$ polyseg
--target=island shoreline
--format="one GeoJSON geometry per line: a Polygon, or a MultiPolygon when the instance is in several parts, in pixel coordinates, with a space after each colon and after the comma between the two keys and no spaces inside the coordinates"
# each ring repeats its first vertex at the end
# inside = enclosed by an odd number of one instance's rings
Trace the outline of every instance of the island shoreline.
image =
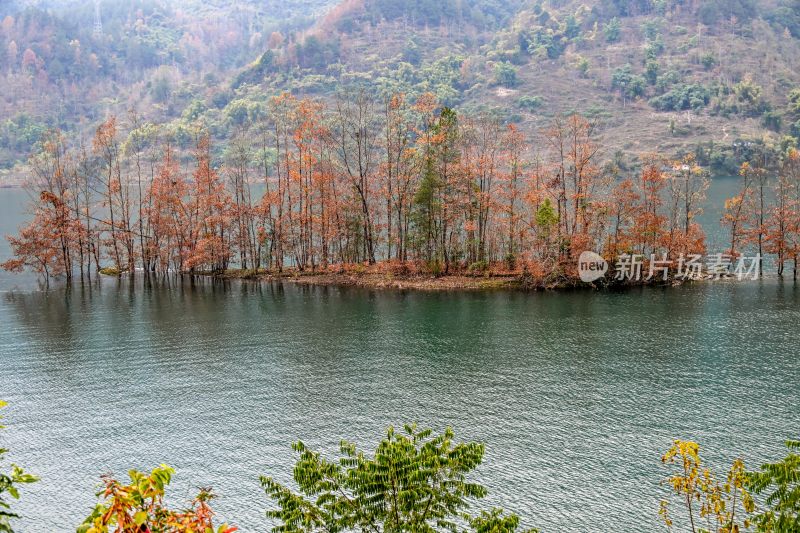
{"type": "Polygon", "coordinates": [[[583,282],[578,277],[562,276],[551,278],[536,278],[525,273],[499,273],[479,274],[459,273],[436,275],[428,273],[408,274],[401,275],[379,272],[313,271],[285,270],[281,272],[242,270],[228,270],[224,272],[183,273],[182,276],[195,276],[226,280],[240,280],[312,286],[347,287],[382,290],[410,290],[422,292],[476,292],[499,291],[534,292],[548,291],[559,292],[618,289],[638,287],[671,287],[684,284],[683,280],[634,281],[620,282],[606,278],[590,283],[583,282]]]}

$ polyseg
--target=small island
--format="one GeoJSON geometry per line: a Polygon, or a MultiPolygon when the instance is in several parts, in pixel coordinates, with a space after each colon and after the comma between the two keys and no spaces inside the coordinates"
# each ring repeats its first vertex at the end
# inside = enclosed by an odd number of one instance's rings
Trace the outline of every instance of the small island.
{"type": "MultiPolygon", "coordinates": [[[[383,101],[363,90],[331,103],[283,94],[270,99],[270,113],[259,141],[234,139],[218,159],[207,135],[201,134],[187,163],[169,142],[158,144],[132,116],[126,135],[114,116],[98,126],[90,151],[76,149],[58,130],[48,134],[31,162],[32,220],[9,240],[15,256],[1,265],[8,271],[30,269],[46,278],[87,279],[95,273],[118,275],[140,271],[155,275],[213,275],[330,284],[418,289],[559,288],[579,286],[578,257],[589,250],[612,264],[620,256],[638,258],[638,275],[613,278],[624,283],[662,283],[681,279],[680,258],[707,254],[704,230],[696,220],[704,206],[709,173],[690,155],[676,161],[652,154],[644,154],[639,168],[626,172],[605,160],[596,124],[576,114],[554,119],[533,143],[517,128],[485,116],[463,116],[426,93],[413,101],[398,93],[383,101]]],[[[795,210],[800,180],[800,152],[790,147],[776,169],[743,162],[737,195],[726,200],[722,221],[730,234],[725,276],[746,248],[774,255],[780,276],[787,261],[797,265],[799,232],[795,210]]]]}

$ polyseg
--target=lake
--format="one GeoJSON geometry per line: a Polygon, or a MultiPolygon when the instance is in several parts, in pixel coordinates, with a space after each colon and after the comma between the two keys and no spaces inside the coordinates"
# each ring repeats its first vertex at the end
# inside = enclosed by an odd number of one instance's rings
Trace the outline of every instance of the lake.
{"type": "MultiPolygon", "coordinates": [[[[298,440],[332,455],[343,437],[369,449],[390,424],[413,422],[439,430],[452,425],[458,438],[485,441],[487,458],[474,477],[489,487],[488,505],[500,505],[523,516],[523,524],[549,531],[647,531],[660,528],[657,509],[667,471],[659,461],[674,437],[698,440],[708,462],[721,469],[740,454],[750,466],[783,456],[782,440],[800,436],[800,364],[798,360],[800,288],[790,281],[724,282],[612,292],[516,293],[422,293],[212,281],[149,284],[142,280],[103,279],[89,284],[40,290],[30,276],[0,273],[0,397],[10,402],[0,443],[13,451],[9,458],[42,477],[42,482],[25,488],[16,510],[25,516],[17,524],[22,532],[71,531],[91,511],[100,474],[167,464],[176,468],[172,502],[184,503],[198,486],[214,486],[219,515],[247,532],[268,530],[267,501],[257,482],[261,473],[289,481],[293,456],[289,443],[298,440]]],[[[25,197],[20,191],[0,190],[0,233],[13,232],[20,221],[25,197]]],[[[720,199],[735,188],[734,180],[716,180],[710,197],[720,199]]],[[[718,212],[707,211],[708,228],[719,230],[718,212]]],[[[7,258],[8,248],[2,243],[0,260],[7,258]]]]}

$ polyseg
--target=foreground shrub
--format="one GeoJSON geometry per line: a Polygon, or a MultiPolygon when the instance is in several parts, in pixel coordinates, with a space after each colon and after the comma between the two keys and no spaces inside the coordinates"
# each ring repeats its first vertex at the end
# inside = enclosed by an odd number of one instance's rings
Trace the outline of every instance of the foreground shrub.
{"type": "MultiPolygon", "coordinates": [[[[735,533],[748,528],[751,524],[747,517],[754,509],[754,502],[746,488],[747,476],[743,463],[740,459],[735,460],[724,481],[720,482],[709,468],[704,465],[699,453],[700,447],[696,442],[676,440],[667,452],[662,458],[662,463],[676,467],[666,482],[685,507],[692,533],[697,532],[698,523],[704,522],[707,528],[698,531],[715,531],[719,533],[735,533]]],[[[674,522],[670,516],[668,503],[665,499],[661,504],[659,513],[670,531],[674,522]]]]}
{"type": "Polygon", "coordinates": [[[272,531],[336,532],[345,531],[458,531],[460,524],[469,524],[471,531],[500,533],[517,531],[520,519],[515,515],[506,515],[499,508],[473,516],[468,513],[471,503],[485,496],[487,491],[482,485],[467,481],[466,476],[482,462],[485,447],[477,442],[453,443],[453,431],[449,428],[441,435],[433,436],[431,430],[419,430],[414,426],[406,426],[400,434],[390,427],[385,438],[380,442],[371,457],[358,450],[354,444],[343,441],[340,446],[342,456],[337,461],[329,461],[299,442],[292,446],[300,455],[292,473],[300,492],[294,491],[269,477],[261,477],[261,483],[267,494],[277,505],[277,509],[268,511],[267,515],[281,522],[272,531]]]}
{"type": "MultiPolygon", "coordinates": [[[[4,457],[8,450],[0,446],[0,532],[5,533],[14,533],[11,524],[11,520],[19,516],[12,512],[8,498],[19,499],[19,485],[36,482],[38,478],[30,474],[26,474],[21,467],[14,464],[10,464],[10,473],[7,473],[3,462],[4,457]]],[[[0,410],[8,404],[0,399],[0,410]]],[[[5,428],[1,424],[0,429],[5,428]]]]}
{"type": "Polygon", "coordinates": [[[163,503],[166,489],[174,472],[173,468],[162,465],[148,474],[134,470],[129,471],[130,484],[124,484],[109,476],[103,476],[104,489],[97,495],[103,497],[103,502],[98,504],[90,516],[77,529],[77,533],[230,533],[238,529],[224,524],[215,529],[213,525],[213,512],[209,503],[214,496],[210,489],[201,489],[188,509],[177,511],[169,510],[163,503]]]}
{"type": "Polygon", "coordinates": [[[754,494],[765,496],[766,508],[757,512],[752,519],[759,531],[778,532],[800,532],[800,455],[796,452],[800,451],[800,440],[790,440],[785,443],[790,453],[779,462],[762,464],[760,471],[748,473],[748,486],[754,494]]]}
{"type": "MultiPolygon", "coordinates": [[[[765,533],[800,533],[800,457],[797,453],[800,448],[800,441],[787,440],[788,455],[780,461],[763,464],[759,471],[746,471],[742,460],[736,459],[725,477],[721,480],[704,464],[699,453],[700,447],[696,442],[676,440],[662,459],[662,463],[676,467],[665,482],[679,499],[689,523],[690,532],[736,533],[747,530],[765,533]],[[753,495],[762,497],[757,504],[753,495]]],[[[669,530],[674,526],[668,501],[663,500],[659,512],[669,530]]]]}

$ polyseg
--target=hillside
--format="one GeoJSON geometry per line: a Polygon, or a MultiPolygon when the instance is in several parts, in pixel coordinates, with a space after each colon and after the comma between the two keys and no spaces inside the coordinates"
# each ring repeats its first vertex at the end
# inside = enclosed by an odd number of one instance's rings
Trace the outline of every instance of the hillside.
{"type": "Polygon", "coordinates": [[[436,3],[440,11],[415,7],[400,11],[381,10],[382,1],[343,2],[312,28],[285,45],[269,50],[237,79],[233,86],[252,99],[287,88],[299,93],[324,95],[352,82],[367,82],[381,92],[435,93],[440,102],[469,112],[490,111],[534,134],[554,116],[575,110],[600,122],[605,141],[621,164],[643,152],[660,151],[668,154],[695,151],[701,161],[721,172],[733,172],[746,154],[762,145],[770,152],[798,134],[796,101],[789,102],[790,92],[800,85],[797,64],[800,30],[800,2],[732,1],[697,2],[667,1],[615,2],[609,0],[592,2],[558,1],[503,5],[503,9],[486,2],[436,3]],[[246,81],[255,87],[240,87],[246,81]]]}
{"type": "Polygon", "coordinates": [[[800,2],[785,0],[656,0],[536,1],[418,0],[400,3],[384,0],[261,2],[172,2],[153,0],[102,3],[103,33],[93,33],[93,6],[67,0],[58,0],[23,9],[12,2],[0,10],[0,72],[5,72],[6,89],[0,99],[0,164],[6,181],[17,177],[41,133],[54,126],[88,139],[97,123],[108,114],[123,116],[135,108],[143,120],[162,125],[160,134],[187,148],[202,128],[221,140],[264,119],[269,98],[283,91],[324,98],[358,84],[384,95],[402,91],[412,97],[432,91],[441,103],[468,113],[487,112],[534,135],[554,116],[575,110],[598,122],[607,152],[620,168],[635,164],[642,153],[658,151],[670,155],[695,151],[699,161],[719,173],[730,173],[751,152],[774,154],[800,133],[800,76],[796,59],[800,56],[800,2]]]}
{"type": "Polygon", "coordinates": [[[252,1],[192,0],[177,2],[154,0],[101,0],[100,5],[100,28],[95,28],[94,3],[71,0],[42,0],[27,2],[0,2],[0,73],[3,79],[3,90],[0,94],[0,180],[18,178],[18,172],[10,172],[25,161],[44,131],[59,128],[75,137],[90,136],[95,126],[110,113],[125,116],[131,108],[152,122],[167,122],[179,116],[196,95],[213,96],[213,89],[233,75],[266,45],[273,33],[297,31],[310,25],[330,5],[326,0],[252,1]]]}

